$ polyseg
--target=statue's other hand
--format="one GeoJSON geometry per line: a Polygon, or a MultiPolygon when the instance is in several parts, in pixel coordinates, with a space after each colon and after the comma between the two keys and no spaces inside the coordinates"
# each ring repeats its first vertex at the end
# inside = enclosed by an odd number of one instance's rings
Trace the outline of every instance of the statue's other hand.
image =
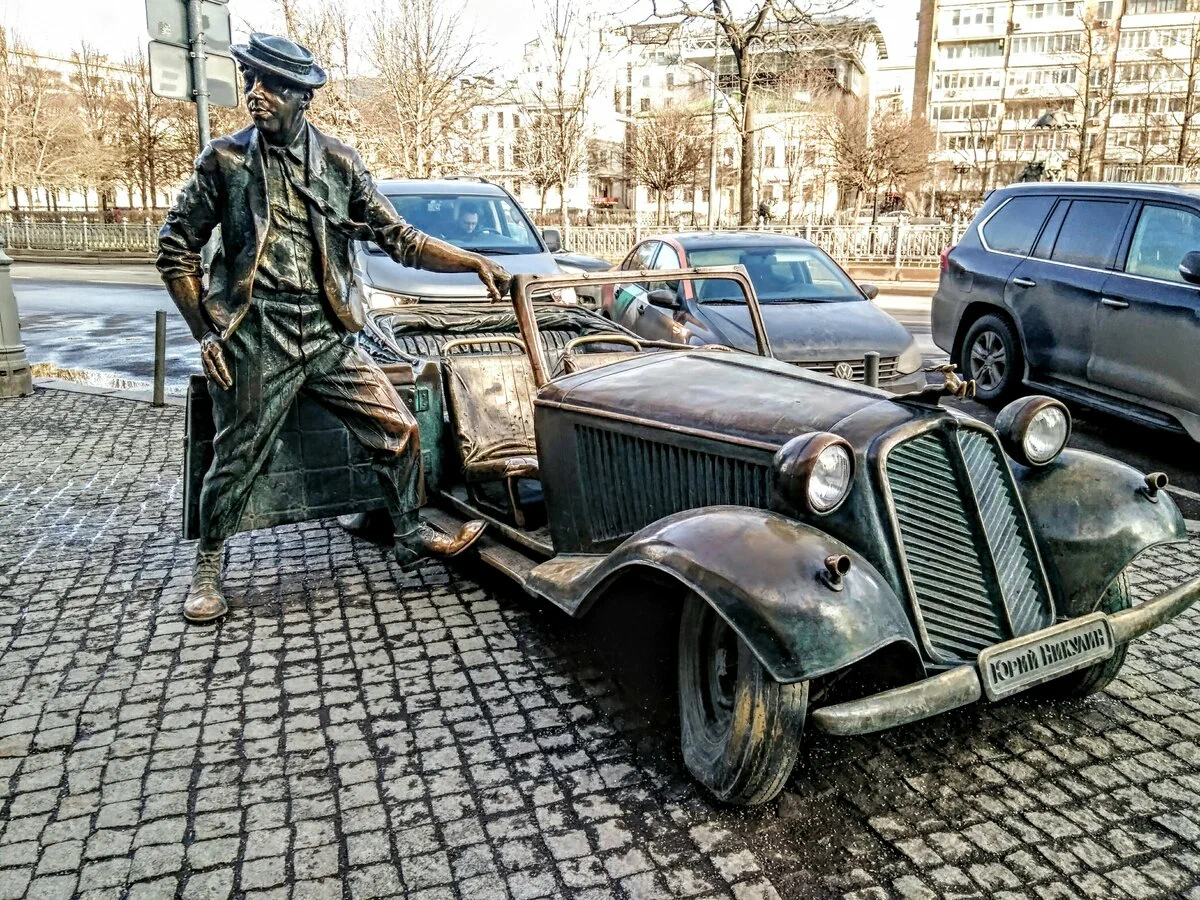
{"type": "Polygon", "coordinates": [[[233,385],[233,379],[227,363],[221,340],[216,334],[210,332],[201,339],[201,359],[205,374],[223,390],[230,390],[233,385]]]}
{"type": "Polygon", "coordinates": [[[484,257],[479,257],[478,274],[492,300],[498,302],[503,301],[504,295],[508,292],[512,276],[500,265],[484,257]]]}

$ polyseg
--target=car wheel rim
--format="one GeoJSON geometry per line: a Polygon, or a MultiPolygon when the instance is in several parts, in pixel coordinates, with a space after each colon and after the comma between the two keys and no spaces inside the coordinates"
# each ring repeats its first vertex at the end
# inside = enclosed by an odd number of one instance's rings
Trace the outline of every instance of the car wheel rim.
{"type": "Polygon", "coordinates": [[[702,660],[705,670],[700,681],[703,693],[704,709],[710,724],[719,729],[732,720],[732,716],[738,673],[738,636],[720,617],[710,611],[709,618],[708,638],[702,660]]]}
{"type": "Polygon", "coordinates": [[[1004,381],[1007,368],[1007,354],[1002,338],[995,331],[985,330],[978,335],[972,345],[970,355],[970,376],[976,383],[979,390],[990,391],[997,389],[1004,381]]]}

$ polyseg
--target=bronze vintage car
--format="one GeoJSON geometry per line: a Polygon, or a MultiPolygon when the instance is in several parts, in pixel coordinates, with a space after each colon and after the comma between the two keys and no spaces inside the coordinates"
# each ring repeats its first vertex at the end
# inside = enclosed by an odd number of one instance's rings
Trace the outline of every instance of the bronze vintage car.
{"type": "MultiPolygon", "coordinates": [[[[421,303],[373,313],[367,341],[420,421],[431,523],[449,531],[468,516],[491,521],[478,555],[527,591],[576,617],[647,580],[680,602],[678,684],[683,754],[689,770],[718,798],[743,805],[766,802],[781,789],[792,769],[806,724],[839,735],[863,734],[919,720],[986,698],[993,702],[1034,687],[1059,696],[1082,696],[1102,689],[1119,672],[1129,641],[1185,610],[1200,594],[1199,578],[1134,607],[1123,570],[1146,547],[1186,537],[1184,523],[1159,474],[1145,476],[1102,456],[1066,449],[1070,414],[1054,399],[1030,396],[1006,407],[992,427],[940,404],[945,384],[900,397],[775,361],[751,284],[740,267],[637,274],[684,279],[729,278],[743,287],[756,333],[758,354],[642,341],[589,310],[540,301],[556,289],[627,282],[631,273],[516,278],[512,306],[421,303]]],[[[381,505],[367,462],[334,419],[303,398],[241,525],[246,529],[343,513],[365,514],[381,505]]],[[[192,390],[185,504],[190,534],[211,431],[203,390],[192,390]]],[[[948,388],[967,388],[948,374],[948,388]]]]}

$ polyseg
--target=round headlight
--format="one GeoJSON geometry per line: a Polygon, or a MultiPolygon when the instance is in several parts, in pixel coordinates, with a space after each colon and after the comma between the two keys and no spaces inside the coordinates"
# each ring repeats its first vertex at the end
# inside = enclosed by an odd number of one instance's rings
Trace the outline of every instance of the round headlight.
{"type": "Polygon", "coordinates": [[[1015,401],[1004,408],[996,418],[995,427],[1007,452],[1021,464],[1033,467],[1046,465],[1056,459],[1065,447],[1071,433],[1071,419],[1066,407],[1060,402],[1044,396],[1032,396],[1015,401]]]}
{"type": "Polygon", "coordinates": [[[783,498],[798,509],[821,515],[831,512],[842,504],[849,492],[854,474],[854,456],[851,447],[843,438],[827,433],[815,433],[794,438],[778,451],[775,458],[776,486],[783,498]]]}

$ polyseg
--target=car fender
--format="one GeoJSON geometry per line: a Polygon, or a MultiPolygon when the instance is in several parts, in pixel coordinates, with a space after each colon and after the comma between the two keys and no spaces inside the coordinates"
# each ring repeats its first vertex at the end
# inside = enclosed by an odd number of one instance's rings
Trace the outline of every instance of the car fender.
{"type": "Polygon", "coordinates": [[[919,648],[904,605],[881,574],[854,550],[810,525],[767,511],[743,507],[719,506],[682,512],[663,518],[637,532],[577,577],[554,577],[554,571],[565,574],[568,567],[555,567],[553,561],[535,571],[526,588],[580,617],[620,578],[646,568],[667,574],[706,600],[737,632],[775,680],[789,684],[833,672],[897,641],[919,648]],[[852,563],[838,590],[828,586],[825,559],[838,555],[847,555],[852,563]]]}
{"type": "Polygon", "coordinates": [[[1111,582],[1141,551],[1161,543],[1187,539],[1185,520],[1171,497],[1161,489],[1152,500],[1144,476],[1130,466],[1091,452],[1065,449],[1057,459],[1045,467],[1032,468],[1011,464],[1057,602],[1059,618],[1073,618],[1093,611],[1111,582]]]}

